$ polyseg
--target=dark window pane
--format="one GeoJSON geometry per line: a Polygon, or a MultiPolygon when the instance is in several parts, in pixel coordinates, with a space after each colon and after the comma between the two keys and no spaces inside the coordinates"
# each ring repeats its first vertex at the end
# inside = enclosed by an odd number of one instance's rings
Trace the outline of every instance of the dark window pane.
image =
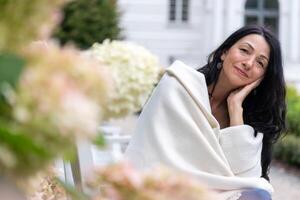
{"type": "Polygon", "coordinates": [[[182,21],[188,21],[189,9],[189,0],[183,0],[182,5],[182,21]]]}
{"type": "Polygon", "coordinates": [[[278,35],[279,31],[279,19],[278,10],[279,5],[278,0],[247,0],[246,4],[245,13],[245,24],[254,24],[263,25],[269,28],[277,35],[278,35]]]}
{"type": "Polygon", "coordinates": [[[176,0],[170,0],[169,9],[169,20],[171,21],[175,21],[176,19],[176,0]]]}
{"type": "Polygon", "coordinates": [[[247,16],[245,22],[246,25],[249,25],[258,24],[258,18],[255,16],[247,16]]]}
{"type": "Polygon", "coordinates": [[[274,8],[277,9],[278,7],[278,0],[265,0],[264,4],[264,8],[267,9],[271,9],[269,8],[274,9],[274,8]]]}
{"type": "Polygon", "coordinates": [[[264,25],[270,29],[276,34],[278,35],[278,19],[273,17],[274,18],[268,17],[267,16],[264,20],[264,25]]]}
{"type": "Polygon", "coordinates": [[[258,0],[247,0],[246,5],[246,9],[253,9],[258,8],[258,0]]]}

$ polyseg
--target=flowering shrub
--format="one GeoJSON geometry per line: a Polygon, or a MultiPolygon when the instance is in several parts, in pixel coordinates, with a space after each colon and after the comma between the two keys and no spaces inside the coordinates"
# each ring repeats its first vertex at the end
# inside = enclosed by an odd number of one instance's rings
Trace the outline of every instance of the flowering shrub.
{"type": "Polygon", "coordinates": [[[213,193],[205,188],[198,182],[186,176],[177,174],[178,172],[173,173],[165,168],[159,168],[146,172],[139,172],[134,169],[127,163],[121,163],[103,168],[97,169],[95,174],[93,175],[93,179],[89,183],[90,188],[100,191],[91,199],[96,200],[153,200],[203,200],[212,199],[217,200],[213,193]]]}
{"type": "Polygon", "coordinates": [[[56,157],[72,150],[78,139],[91,139],[97,133],[97,129],[102,117],[102,111],[101,107],[106,104],[107,97],[112,85],[108,75],[100,64],[95,60],[81,56],[79,52],[71,47],[59,48],[54,43],[50,43],[46,46],[39,44],[35,44],[26,49],[22,54],[26,60],[26,65],[20,77],[15,92],[12,88],[6,95],[11,107],[12,119],[6,119],[6,123],[0,127],[1,137],[0,145],[6,154],[0,153],[0,173],[4,172],[14,176],[22,175],[23,177],[32,174],[56,157]]]}
{"type": "MultiPolygon", "coordinates": [[[[90,56],[83,56],[81,52],[71,47],[60,48],[54,42],[44,43],[38,42],[28,46],[31,41],[44,39],[48,41],[52,30],[59,20],[60,16],[59,8],[68,0],[25,0],[21,1],[11,0],[0,0],[0,121],[0,175],[14,182],[23,183],[43,169],[52,161],[59,156],[65,155],[73,151],[77,141],[93,138],[102,119],[107,119],[111,117],[120,117],[139,110],[146,100],[158,78],[160,68],[157,58],[142,47],[128,42],[106,41],[102,44],[95,44],[90,51],[90,56]],[[113,75],[113,81],[109,78],[113,75]]],[[[62,191],[50,179],[46,178],[41,183],[33,198],[51,199],[64,198],[64,195],[58,196],[62,191]]],[[[164,187],[159,184],[160,179],[151,182],[152,178],[144,177],[142,183],[148,196],[161,197],[154,191],[157,189],[165,192],[164,187]]]]}
{"type": "Polygon", "coordinates": [[[106,108],[106,114],[105,118],[114,118],[126,116],[127,114],[139,111],[147,99],[158,79],[159,73],[161,69],[157,58],[143,47],[130,42],[105,40],[102,44],[95,43],[89,53],[107,67],[112,74],[115,83],[116,91],[110,98],[110,103],[106,108]]]}
{"type": "Polygon", "coordinates": [[[101,117],[101,106],[104,106],[107,102],[108,93],[113,89],[109,77],[102,65],[92,59],[81,56],[79,51],[68,47],[61,49],[51,42],[47,47],[40,45],[33,45],[28,49],[26,49],[25,56],[28,60],[27,65],[20,78],[17,90],[17,94],[13,112],[16,120],[23,124],[34,123],[41,123],[41,127],[46,127],[59,137],[65,137],[73,140],[82,136],[90,135],[91,136],[96,133],[101,117]],[[41,95],[46,91],[46,95],[41,95]]]}

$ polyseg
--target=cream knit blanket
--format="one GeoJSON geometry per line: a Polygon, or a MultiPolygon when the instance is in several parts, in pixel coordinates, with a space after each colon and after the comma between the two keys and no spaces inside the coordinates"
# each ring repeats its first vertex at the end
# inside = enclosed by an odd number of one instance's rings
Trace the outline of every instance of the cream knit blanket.
{"type": "Polygon", "coordinates": [[[205,79],[204,75],[192,68],[179,61],[177,61],[167,69],[164,75],[145,106],[138,120],[135,132],[124,156],[139,169],[146,169],[158,164],[162,164],[167,166],[184,172],[197,178],[210,188],[219,192],[225,200],[243,190],[243,189],[258,188],[266,190],[271,194],[273,190],[272,186],[264,179],[260,178],[261,174],[261,164],[260,166],[263,133],[259,133],[255,138],[253,128],[247,125],[235,126],[221,129],[217,121],[211,113],[211,111],[205,79]]]}

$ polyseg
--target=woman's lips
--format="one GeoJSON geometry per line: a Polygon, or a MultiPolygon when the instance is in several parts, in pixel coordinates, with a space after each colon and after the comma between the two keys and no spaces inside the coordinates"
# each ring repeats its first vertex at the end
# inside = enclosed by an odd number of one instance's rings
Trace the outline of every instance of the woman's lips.
{"type": "Polygon", "coordinates": [[[248,78],[248,75],[242,70],[237,67],[234,67],[238,73],[246,78],[248,78]]]}

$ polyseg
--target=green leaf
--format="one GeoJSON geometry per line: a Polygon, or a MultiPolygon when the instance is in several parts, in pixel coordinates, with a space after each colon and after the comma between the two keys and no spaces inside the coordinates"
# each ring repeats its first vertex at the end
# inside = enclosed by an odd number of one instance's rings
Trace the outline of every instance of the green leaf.
{"type": "Polygon", "coordinates": [[[106,143],[105,142],[105,137],[104,139],[103,134],[97,134],[96,138],[93,140],[93,144],[100,148],[101,148],[105,147],[106,143]]]}
{"type": "Polygon", "coordinates": [[[0,92],[0,116],[3,118],[10,119],[11,117],[12,108],[6,100],[5,97],[1,94],[1,90],[0,92]]]}
{"type": "MultiPolygon", "coordinates": [[[[0,118],[0,145],[5,145],[15,157],[17,161],[16,165],[8,170],[16,176],[21,176],[25,177],[28,175],[33,175],[39,170],[46,166],[55,156],[52,152],[48,151],[48,147],[43,145],[34,140],[36,139],[29,133],[37,130],[29,130],[20,125],[19,125],[12,121],[8,121],[0,118]]],[[[2,164],[0,160],[0,167],[2,164]]]]}
{"type": "Polygon", "coordinates": [[[15,86],[18,80],[23,68],[25,64],[25,60],[18,56],[14,54],[4,53],[0,53],[0,85],[2,85],[4,83],[8,83],[12,85],[13,86],[15,86]]]}
{"type": "Polygon", "coordinates": [[[3,120],[0,120],[0,143],[3,143],[12,148],[14,152],[24,155],[25,157],[27,153],[32,153],[41,156],[46,156],[46,157],[50,156],[48,153],[47,148],[44,147],[35,143],[27,134],[22,133],[22,131],[15,127],[10,124],[10,123],[3,120]]]}

